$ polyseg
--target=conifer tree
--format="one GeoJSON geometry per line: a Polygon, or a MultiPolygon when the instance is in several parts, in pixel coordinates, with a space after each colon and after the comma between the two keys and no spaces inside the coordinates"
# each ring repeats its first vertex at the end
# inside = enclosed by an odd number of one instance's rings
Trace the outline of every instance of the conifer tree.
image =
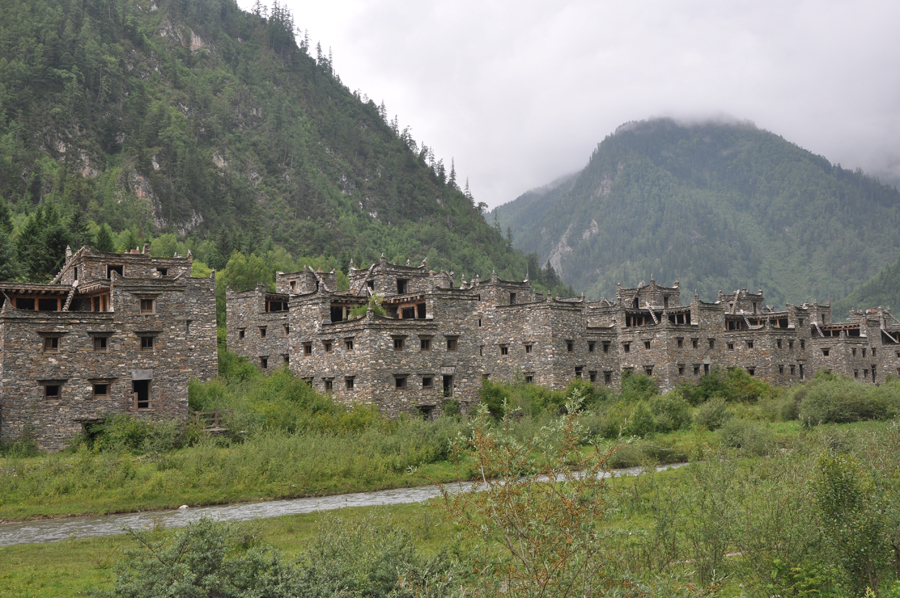
{"type": "Polygon", "coordinates": [[[94,249],[104,252],[114,252],[116,248],[108,225],[106,224],[102,224],[96,236],[93,246],[94,249]]]}
{"type": "Polygon", "coordinates": [[[10,281],[18,279],[22,274],[20,265],[17,254],[16,246],[12,241],[8,233],[0,227],[0,281],[10,281]]]}

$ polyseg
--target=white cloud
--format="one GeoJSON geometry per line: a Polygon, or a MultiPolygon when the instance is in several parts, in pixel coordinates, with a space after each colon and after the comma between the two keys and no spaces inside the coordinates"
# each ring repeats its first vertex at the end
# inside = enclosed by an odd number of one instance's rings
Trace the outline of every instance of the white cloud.
{"type": "Polygon", "coordinates": [[[360,89],[378,102],[384,100],[389,111],[448,163],[453,156],[461,179],[468,177],[476,199],[494,206],[510,200],[526,190],[583,167],[594,146],[621,123],[664,114],[690,118],[726,114],[753,122],[843,166],[878,171],[900,163],[900,77],[900,53],[894,29],[900,20],[900,3],[886,1],[746,2],[648,0],[631,2],[561,1],[458,1],[437,3],[407,0],[306,2],[287,0],[299,27],[309,29],[311,39],[333,49],[336,70],[350,89],[360,89]]]}

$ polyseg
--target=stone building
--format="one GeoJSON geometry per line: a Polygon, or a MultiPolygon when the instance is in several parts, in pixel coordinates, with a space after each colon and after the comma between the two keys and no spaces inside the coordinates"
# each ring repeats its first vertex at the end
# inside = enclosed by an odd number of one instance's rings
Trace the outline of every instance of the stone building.
{"type": "Polygon", "coordinates": [[[0,283],[0,442],[10,442],[31,435],[43,450],[58,450],[87,424],[103,420],[107,415],[121,413],[152,419],[187,417],[189,379],[207,379],[217,374],[214,274],[209,278],[191,278],[191,257],[152,258],[147,244],[142,250],[124,254],[99,252],[85,246],[75,254],[68,251],[64,266],[50,284],[0,283]]]}
{"type": "Polygon", "coordinates": [[[765,305],[763,294],[739,290],[731,294],[719,293],[715,302],[704,302],[695,294],[689,304],[682,305],[680,285],[660,286],[653,280],[634,288],[618,287],[615,300],[586,301],[582,298],[559,299],[535,293],[528,282],[475,279],[456,287],[452,273],[428,271],[424,262],[418,266],[389,264],[384,258],[366,269],[349,268],[350,290],[338,291],[334,273],[308,271],[276,276],[276,293],[268,293],[264,287],[241,293],[227,291],[228,347],[266,369],[286,363],[292,371],[339,401],[373,403],[390,416],[403,412],[438,413],[444,400],[457,399],[464,407],[477,400],[482,379],[521,380],[561,389],[577,376],[596,384],[618,388],[625,370],[652,376],[664,391],[680,383],[698,380],[715,366],[744,368],[750,375],[780,386],[806,379],[820,368],[873,383],[883,382],[887,374],[900,375],[900,325],[886,309],[851,314],[850,323],[833,324],[829,305],[788,305],[780,312],[765,305]],[[370,305],[370,297],[379,296],[385,315],[377,315],[370,305]]]}

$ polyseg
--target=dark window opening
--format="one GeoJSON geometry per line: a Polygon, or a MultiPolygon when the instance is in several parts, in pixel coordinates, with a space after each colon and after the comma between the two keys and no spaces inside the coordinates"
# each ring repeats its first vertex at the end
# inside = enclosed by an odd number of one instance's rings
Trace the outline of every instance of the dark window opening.
{"type": "Polygon", "coordinates": [[[420,319],[425,319],[427,315],[426,310],[426,303],[420,303],[416,305],[416,317],[420,319]]]}
{"type": "Polygon", "coordinates": [[[804,378],[804,368],[803,364],[799,364],[799,376],[802,381],[804,378]]]}
{"type": "Polygon", "coordinates": [[[780,365],[778,366],[779,374],[783,374],[784,372],[784,366],[782,365],[780,365]]]}
{"type": "Polygon", "coordinates": [[[867,349],[866,348],[862,348],[862,356],[863,358],[866,357],[866,353],[867,349]]]}
{"type": "Polygon", "coordinates": [[[503,355],[508,355],[508,346],[504,345],[501,345],[500,348],[500,354],[503,355]]]}
{"type": "Polygon", "coordinates": [[[749,375],[751,376],[755,376],[755,368],[753,367],[748,367],[746,370],[749,375]]]}
{"type": "Polygon", "coordinates": [[[595,371],[589,371],[589,381],[593,383],[597,381],[597,372],[595,371]]]}
{"type": "Polygon", "coordinates": [[[260,337],[262,338],[266,338],[267,332],[267,328],[263,327],[260,327],[260,337]]]}
{"type": "Polygon", "coordinates": [[[79,269],[76,265],[73,270],[74,276],[74,280],[78,280],[79,276],[79,269]]]}
{"type": "Polygon", "coordinates": [[[424,376],[422,379],[422,387],[426,389],[430,389],[433,388],[433,377],[429,376],[424,376]]]}
{"type": "Polygon", "coordinates": [[[747,342],[747,348],[749,349],[753,349],[754,347],[754,341],[750,340],[748,341],[747,342]]]}
{"type": "Polygon", "coordinates": [[[822,350],[823,356],[827,357],[830,353],[830,349],[826,348],[823,348],[822,350]]]}
{"type": "Polygon", "coordinates": [[[734,343],[732,342],[727,342],[727,349],[733,351],[734,349],[734,343]]]}
{"type": "Polygon", "coordinates": [[[296,289],[296,281],[291,281],[290,283],[290,287],[291,291],[295,291],[296,289]]]}
{"type": "Polygon", "coordinates": [[[531,344],[526,344],[524,345],[525,349],[525,353],[528,354],[532,353],[533,347],[533,345],[531,344]]]}
{"type": "Polygon", "coordinates": [[[333,391],[333,380],[331,379],[323,379],[324,392],[329,393],[333,391]]]}
{"type": "Polygon", "coordinates": [[[304,354],[307,355],[311,355],[312,353],[312,343],[304,343],[303,346],[304,354]]]}
{"type": "Polygon", "coordinates": [[[525,377],[525,382],[528,384],[532,384],[534,381],[534,375],[532,374],[526,374],[525,377]]]}
{"type": "Polygon", "coordinates": [[[795,369],[796,369],[794,365],[791,365],[790,368],[790,374],[791,376],[795,375],[795,369]]]}
{"type": "Polygon", "coordinates": [[[266,312],[279,312],[288,311],[289,307],[287,301],[277,300],[270,300],[266,302],[266,312]]]}
{"type": "Polygon", "coordinates": [[[353,351],[354,349],[354,343],[353,339],[347,339],[344,341],[345,345],[345,349],[348,351],[353,351]]]}
{"type": "Polygon", "coordinates": [[[140,299],[140,314],[151,314],[155,312],[155,303],[154,299],[140,299]]]}
{"type": "Polygon", "coordinates": [[[268,361],[267,357],[260,357],[259,359],[260,367],[263,369],[267,369],[268,365],[268,361]]]}
{"type": "Polygon", "coordinates": [[[798,327],[803,327],[804,323],[804,319],[803,318],[799,318],[798,321],[798,327]]]}
{"type": "Polygon", "coordinates": [[[715,345],[715,339],[711,338],[709,340],[708,338],[709,348],[710,349],[714,349],[715,345]]]}
{"type": "Polygon", "coordinates": [[[680,348],[684,347],[683,346],[683,338],[679,337],[680,338],[676,338],[677,347],[680,348]]]}
{"type": "Polygon", "coordinates": [[[328,353],[332,352],[332,342],[330,341],[323,341],[323,348],[326,353],[328,353]]]}
{"type": "Polygon", "coordinates": [[[397,279],[397,294],[406,294],[408,289],[408,279],[397,279]]]}
{"type": "Polygon", "coordinates": [[[871,349],[872,356],[873,358],[876,357],[876,349],[877,348],[873,347],[871,349]]]}
{"type": "Polygon", "coordinates": [[[575,377],[579,379],[582,379],[583,373],[583,366],[576,366],[575,369],[575,377]]]}
{"type": "Polygon", "coordinates": [[[433,419],[434,406],[427,405],[421,405],[417,406],[417,410],[421,418],[427,421],[429,421],[433,419]]]}
{"type": "Polygon", "coordinates": [[[155,344],[155,337],[151,336],[140,336],[141,342],[140,347],[141,351],[153,351],[155,344]]]}
{"type": "Polygon", "coordinates": [[[333,322],[338,322],[343,321],[344,317],[344,309],[340,306],[333,306],[333,304],[330,308],[330,320],[333,322]]]}
{"type": "Polygon", "coordinates": [[[283,326],[285,336],[289,336],[290,332],[290,326],[286,324],[283,326]]]}
{"type": "Polygon", "coordinates": [[[59,311],[60,308],[58,299],[38,299],[38,311],[59,311]]]}
{"type": "Polygon", "coordinates": [[[567,352],[573,352],[574,350],[574,345],[573,341],[567,339],[566,344],[567,352]]]}
{"type": "Polygon", "coordinates": [[[644,348],[645,350],[649,350],[651,347],[651,342],[649,341],[644,341],[644,348]]]}
{"type": "MultiPolygon", "coordinates": [[[[858,370],[854,370],[854,378],[858,378],[859,376],[859,372],[858,370]]],[[[899,369],[898,371],[900,371],[899,369]]]]}
{"type": "Polygon", "coordinates": [[[678,375],[680,376],[684,375],[685,366],[681,364],[679,364],[678,367],[678,375]]]}
{"type": "Polygon", "coordinates": [[[394,338],[393,341],[393,349],[396,351],[401,351],[404,349],[405,339],[401,338],[394,338]]]}
{"type": "Polygon", "coordinates": [[[477,321],[478,328],[482,326],[482,321],[480,317],[477,321]]]}
{"type": "Polygon", "coordinates": [[[794,342],[793,340],[789,340],[788,342],[788,346],[789,350],[793,350],[794,346],[794,342]]]}
{"type": "Polygon", "coordinates": [[[123,277],[124,267],[123,265],[107,265],[107,279],[112,279],[112,272],[116,272],[120,277],[123,277]]]}
{"type": "Polygon", "coordinates": [[[56,399],[60,398],[61,394],[61,385],[55,384],[49,384],[44,386],[45,394],[44,392],[45,398],[52,399],[56,399]]]}
{"type": "Polygon", "coordinates": [[[874,363],[871,367],[872,378],[872,382],[875,383],[876,381],[876,367],[877,367],[874,363]]]}
{"type": "Polygon", "coordinates": [[[708,375],[710,372],[710,364],[703,364],[704,375],[708,375]]]}
{"type": "Polygon", "coordinates": [[[409,307],[403,307],[400,311],[400,315],[401,319],[415,319],[416,315],[414,305],[409,307]]]}
{"type": "Polygon", "coordinates": [[[699,339],[696,338],[692,338],[691,340],[692,344],[692,348],[697,349],[698,347],[699,339]]]}
{"type": "Polygon", "coordinates": [[[395,388],[398,389],[405,389],[407,386],[407,378],[405,377],[395,377],[395,388]]]}
{"type": "Polygon", "coordinates": [[[800,349],[803,350],[805,349],[805,340],[801,339],[800,342],[800,349]]]}
{"type": "Polygon", "coordinates": [[[630,353],[630,343],[623,343],[623,352],[626,353],[630,353]]]}
{"type": "Polygon", "coordinates": [[[26,310],[35,310],[35,299],[31,298],[16,298],[15,305],[17,309],[26,310]]]}
{"type": "Polygon", "coordinates": [[[608,342],[603,342],[602,347],[603,347],[603,351],[604,353],[608,353],[609,351],[610,343],[608,342]]]}
{"type": "Polygon", "coordinates": [[[453,352],[457,351],[458,345],[458,339],[454,338],[446,338],[446,347],[448,352],[453,352]]]}
{"type": "Polygon", "coordinates": [[[516,303],[516,293],[511,292],[510,294],[509,292],[509,304],[511,305],[516,303]]]}
{"type": "Polygon", "coordinates": [[[284,364],[289,364],[290,361],[289,354],[282,354],[282,359],[284,364]]]}
{"type": "Polygon", "coordinates": [[[244,339],[245,337],[245,329],[239,329],[238,332],[238,338],[240,339],[244,339]]]}
{"type": "Polygon", "coordinates": [[[612,378],[612,372],[608,371],[604,372],[604,383],[608,385],[609,384],[611,384],[612,378]]]}
{"type": "Polygon", "coordinates": [[[664,308],[666,308],[666,310],[669,306],[669,296],[664,296],[664,308]]]}
{"type": "Polygon", "coordinates": [[[132,380],[132,389],[134,405],[137,409],[150,409],[150,380],[132,380]]]}
{"type": "Polygon", "coordinates": [[[43,348],[44,352],[58,352],[59,348],[59,337],[44,337],[43,342],[43,348]]]}
{"type": "Polygon", "coordinates": [[[644,370],[646,375],[648,376],[652,376],[653,368],[653,366],[644,366],[644,370]]]}
{"type": "Polygon", "coordinates": [[[443,386],[443,397],[453,397],[453,375],[444,375],[442,380],[443,386]]]}
{"type": "Polygon", "coordinates": [[[161,276],[166,276],[168,272],[168,269],[166,268],[156,268],[156,270],[159,274],[161,276]]]}
{"type": "Polygon", "coordinates": [[[93,398],[108,398],[109,394],[109,384],[93,384],[92,390],[93,398]]]}
{"type": "MultiPolygon", "coordinates": [[[[588,344],[588,351],[589,353],[593,353],[595,349],[595,344],[597,344],[593,341],[589,341],[588,344]]],[[[525,352],[529,352],[531,351],[527,351],[525,352]]]]}
{"type": "Polygon", "coordinates": [[[108,347],[108,337],[102,336],[97,336],[93,338],[93,351],[106,351],[108,347]]]}
{"type": "Polygon", "coordinates": [[[782,347],[782,343],[781,339],[777,339],[776,342],[776,347],[779,349],[783,348],[782,347]]]}
{"type": "Polygon", "coordinates": [[[431,349],[431,339],[423,338],[421,339],[420,340],[420,350],[423,351],[430,351],[431,349]]]}
{"type": "Polygon", "coordinates": [[[694,376],[698,376],[699,374],[700,366],[698,365],[694,365],[693,368],[693,372],[694,376]]]}
{"type": "Polygon", "coordinates": [[[368,289],[373,290],[374,290],[374,281],[372,280],[368,280],[366,283],[368,289]]]}

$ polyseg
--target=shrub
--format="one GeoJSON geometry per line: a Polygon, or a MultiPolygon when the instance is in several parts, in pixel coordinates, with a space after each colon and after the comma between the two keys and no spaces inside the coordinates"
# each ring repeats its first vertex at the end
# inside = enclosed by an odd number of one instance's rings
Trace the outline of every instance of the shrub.
{"type": "Polygon", "coordinates": [[[647,401],[641,401],[634,406],[629,417],[624,429],[624,435],[644,438],[656,431],[656,424],[654,416],[649,406],[647,401]]]}
{"type": "Polygon", "coordinates": [[[770,433],[766,427],[756,422],[738,419],[733,419],[724,423],[719,432],[722,442],[728,447],[740,449],[749,454],[760,456],[768,454],[773,441],[770,433]]]}
{"type": "Polygon", "coordinates": [[[848,379],[819,379],[810,382],[802,396],[799,412],[800,421],[806,426],[813,426],[825,423],[846,423],[865,420],[884,420],[893,418],[900,409],[900,394],[896,385],[890,384],[877,387],[861,384],[848,379]]]}
{"type": "Polygon", "coordinates": [[[655,427],[657,431],[662,432],[676,431],[690,427],[692,420],[689,403],[675,390],[664,395],[657,395],[650,400],[650,409],[655,417],[655,427]]]}
{"type": "Polygon", "coordinates": [[[722,427],[731,415],[724,399],[718,397],[710,400],[699,407],[694,415],[694,422],[698,427],[707,429],[712,431],[722,427]]]}
{"type": "Polygon", "coordinates": [[[621,400],[628,402],[636,402],[649,399],[659,392],[656,382],[650,377],[640,374],[636,374],[627,370],[622,373],[621,392],[621,400]]]}
{"type": "Polygon", "coordinates": [[[510,392],[508,386],[502,383],[492,381],[487,379],[483,379],[480,395],[480,402],[487,407],[491,416],[496,419],[504,417],[506,413],[506,406],[510,397],[510,392]]]}

